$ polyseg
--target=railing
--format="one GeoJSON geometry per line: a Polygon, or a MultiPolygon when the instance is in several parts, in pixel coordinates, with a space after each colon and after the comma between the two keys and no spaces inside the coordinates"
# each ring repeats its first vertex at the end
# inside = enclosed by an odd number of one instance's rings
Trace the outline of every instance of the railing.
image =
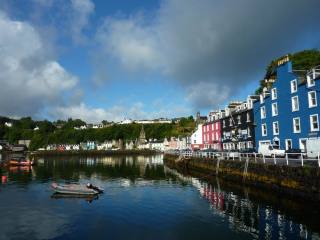
{"type": "Polygon", "coordinates": [[[320,153],[318,153],[316,157],[309,157],[304,153],[286,153],[282,155],[266,155],[255,153],[250,153],[228,152],[204,152],[198,151],[194,152],[190,151],[174,151],[166,151],[166,153],[172,154],[187,158],[194,157],[199,158],[216,159],[234,161],[245,161],[258,163],[279,165],[296,166],[303,166],[308,165],[306,166],[320,167],[320,153]]]}

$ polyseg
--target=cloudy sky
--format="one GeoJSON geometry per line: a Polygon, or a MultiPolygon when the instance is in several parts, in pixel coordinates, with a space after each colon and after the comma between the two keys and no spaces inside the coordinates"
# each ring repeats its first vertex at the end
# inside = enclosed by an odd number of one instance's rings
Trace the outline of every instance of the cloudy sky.
{"type": "Polygon", "coordinates": [[[98,122],[102,120],[121,120],[125,118],[144,119],[185,116],[193,114],[198,110],[205,114],[208,110],[222,107],[230,100],[241,100],[256,89],[266,66],[272,59],[290,52],[313,48],[320,48],[320,0],[122,0],[0,0],[0,114],[13,117],[30,116],[39,119],[53,119],[81,118],[89,122],[98,122]]]}

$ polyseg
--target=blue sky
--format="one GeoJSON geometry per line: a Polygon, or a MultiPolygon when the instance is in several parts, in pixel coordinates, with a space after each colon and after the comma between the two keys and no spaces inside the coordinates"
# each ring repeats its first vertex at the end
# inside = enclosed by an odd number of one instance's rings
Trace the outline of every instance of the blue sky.
{"type": "Polygon", "coordinates": [[[268,1],[245,0],[241,2],[216,0],[107,0],[2,0],[0,4],[0,83],[0,114],[15,117],[30,116],[40,119],[46,118],[51,119],[81,118],[89,122],[98,122],[102,120],[111,120],[118,121],[125,118],[148,119],[163,117],[169,118],[192,115],[199,109],[204,115],[210,109],[221,108],[230,100],[243,100],[257,88],[259,80],[263,77],[265,67],[272,59],[291,52],[320,47],[320,29],[318,24],[320,4],[317,0],[302,1],[298,0],[268,1]]]}

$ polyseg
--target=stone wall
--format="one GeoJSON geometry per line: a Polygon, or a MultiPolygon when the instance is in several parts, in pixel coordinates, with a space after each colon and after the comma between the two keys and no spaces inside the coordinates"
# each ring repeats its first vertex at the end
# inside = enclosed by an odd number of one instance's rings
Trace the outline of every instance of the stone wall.
{"type": "Polygon", "coordinates": [[[165,154],[164,159],[165,163],[168,167],[173,168],[185,173],[197,176],[202,178],[209,179],[217,176],[222,179],[227,180],[236,184],[250,185],[265,189],[274,190],[280,192],[284,192],[293,196],[306,198],[314,200],[320,200],[320,168],[307,166],[303,167],[298,167],[274,165],[270,165],[266,164],[249,162],[246,170],[246,162],[242,161],[222,160],[201,158],[179,159],[178,156],[165,154]]]}

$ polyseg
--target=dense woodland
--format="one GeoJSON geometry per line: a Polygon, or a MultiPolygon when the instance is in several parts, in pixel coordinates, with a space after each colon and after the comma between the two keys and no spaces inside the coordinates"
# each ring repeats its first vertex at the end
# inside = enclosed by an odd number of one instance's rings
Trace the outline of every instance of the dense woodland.
{"type": "MultiPolygon", "coordinates": [[[[35,121],[28,117],[15,120],[4,117],[0,117],[0,139],[8,140],[11,143],[16,143],[21,139],[30,139],[31,141],[30,149],[33,150],[51,144],[63,144],[61,143],[74,144],[86,141],[94,141],[103,142],[106,140],[119,139],[130,140],[134,140],[138,138],[141,130],[141,124],[126,124],[128,125],[111,124],[107,127],[98,129],[93,129],[77,130],[73,127],[79,127],[87,124],[83,121],[78,119],[69,119],[66,121],[59,120],[55,122],[51,122],[46,120],[42,121],[35,121]],[[13,122],[13,127],[6,127],[4,122],[13,122]],[[34,130],[37,126],[40,130],[34,130]]],[[[184,136],[191,133],[195,127],[195,123],[192,116],[185,118],[181,118],[166,124],[145,124],[144,128],[147,138],[158,139],[164,139],[165,137],[178,136],[184,136]]],[[[104,121],[104,125],[108,122],[104,121]]]]}

